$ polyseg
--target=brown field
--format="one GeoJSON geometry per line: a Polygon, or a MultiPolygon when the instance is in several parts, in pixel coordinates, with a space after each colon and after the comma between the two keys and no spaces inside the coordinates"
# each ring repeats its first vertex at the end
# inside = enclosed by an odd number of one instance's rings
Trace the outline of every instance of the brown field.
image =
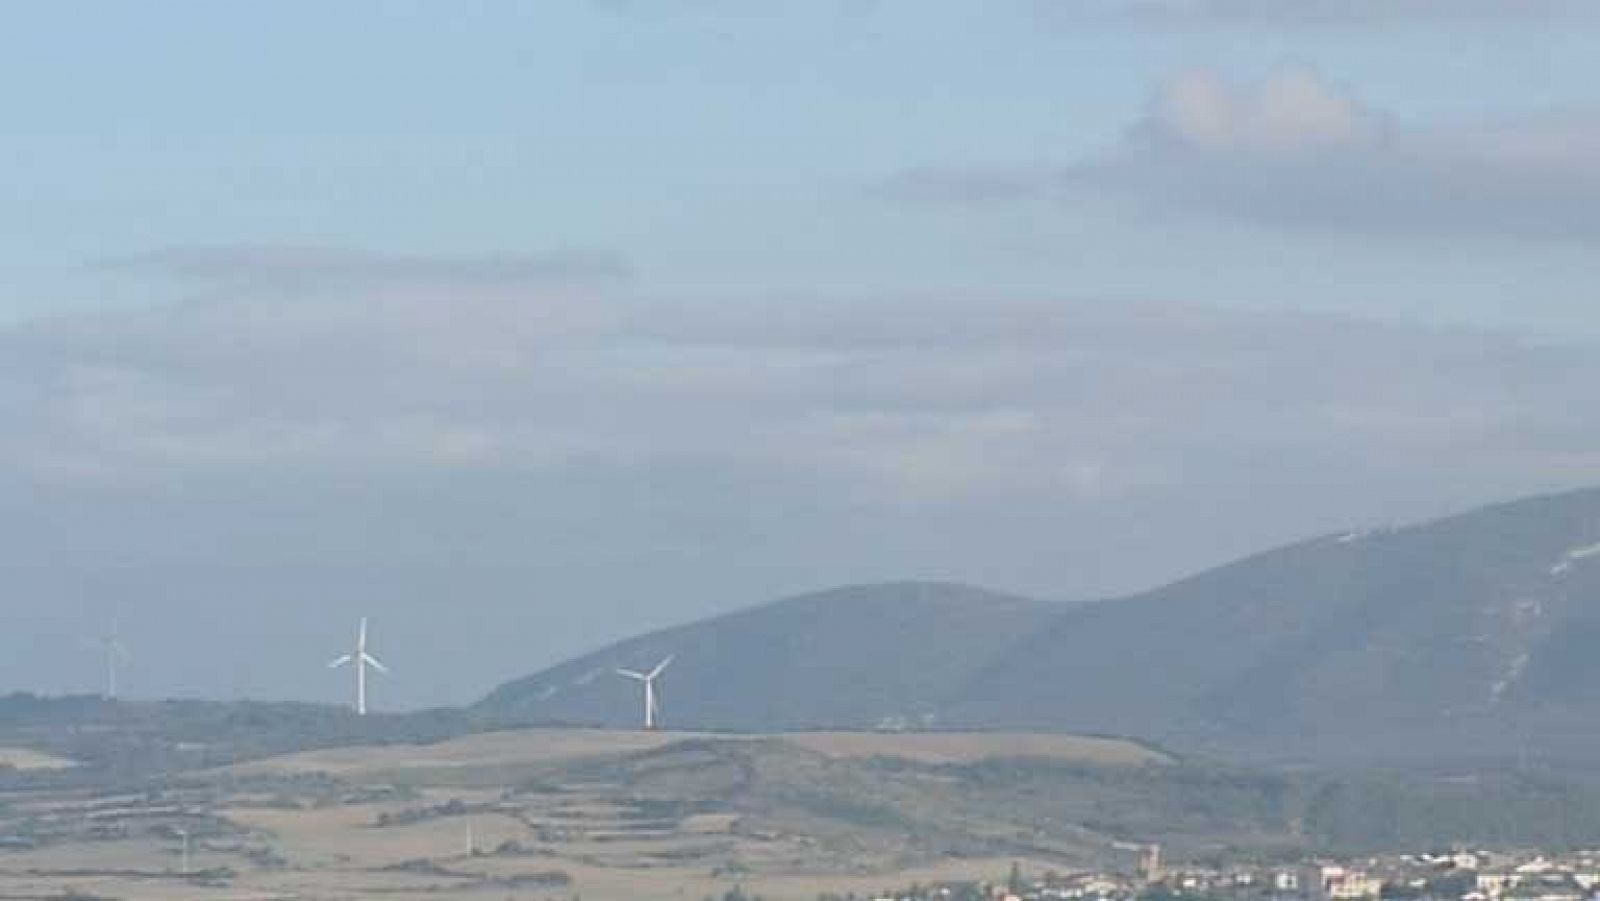
{"type": "Polygon", "coordinates": [[[895,757],[926,763],[970,763],[989,758],[1030,757],[1103,765],[1137,765],[1170,762],[1166,755],[1134,742],[1118,739],[1055,734],[1009,733],[916,733],[806,732],[765,735],[734,735],[710,733],[587,729],[537,729],[472,735],[426,746],[405,745],[346,748],[300,753],[242,765],[233,769],[243,773],[322,772],[337,776],[386,773],[404,770],[433,770],[522,766],[563,761],[599,755],[642,752],[689,739],[747,740],[780,740],[834,758],[895,757]]]}
{"type": "Polygon", "coordinates": [[[230,769],[239,773],[323,772],[338,776],[403,769],[430,769],[454,767],[488,767],[555,762],[597,755],[645,751],[696,735],[692,733],[590,730],[533,730],[476,734],[429,745],[362,746],[305,752],[243,764],[230,769]]]}
{"type": "Polygon", "coordinates": [[[482,734],[435,744],[345,748],[296,754],[194,775],[163,791],[115,796],[79,791],[12,793],[0,834],[30,838],[0,848],[0,897],[56,897],[72,892],[107,899],[345,899],[393,895],[429,899],[648,899],[701,901],[738,885],[771,901],[813,901],[820,892],[871,894],[917,882],[1000,879],[1015,858],[1038,869],[1069,870],[1098,839],[1068,830],[1052,835],[1024,830],[984,803],[970,803],[936,767],[995,758],[1042,758],[1107,766],[1167,763],[1168,757],[1131,742],[1060,735],[811,733],[747,736],[568,729],[482,734]],[[181,872],[180,835],[191,834],[190,873],[181,872]],[[880,757],[902,758],[911,766],[876,767],[880,757]],[[642,761],[632,754],[660,750],[642,761]]]}
{"type": "Polygon", "coordinates": [[[834,758],[894,757],[935,764],[976,762],[984,759],[1008,757],[1044,758],[1101,765],[1136,765],[1171,762],[1168,756],[1148,747],[1127,740],[1057,734],[1010,733],[898,733],[816,732],[774,736],[834,758]]]}

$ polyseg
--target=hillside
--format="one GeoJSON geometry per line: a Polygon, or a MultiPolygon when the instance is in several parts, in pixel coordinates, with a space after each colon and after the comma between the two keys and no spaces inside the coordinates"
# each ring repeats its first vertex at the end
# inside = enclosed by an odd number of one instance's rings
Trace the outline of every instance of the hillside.
{"type": "Polygon", "coordinates": [[[700,728],[746,730],[873,726],[886,721],[916,724],[934,716],[1000,652],[1051,623],[1057,606],[958,585],[910,582],[850,587],[795,598],[630,640],[498,688],[478,705],[478,711],[506,719],[632,726],[641,720],[639,684],[615,676],[615,668],[647,669],[670,654],[677,655],[662,684],[664,722],[700,728]]]}
{"type": "Polygon", "coordinates": [[[1319,538],[1260,554],[1142,594],[1087,604],[1047,605],[956,586],[907,584],[858,587],[798,598],[634,639],[501,687],[480,703],[479,711],[533,720],[625,724],[637,720],[637,687],[611,675],[612,668],[645,666],[671,652],[679,655],[664,685],[668,720],[693,727],[752,730],[879,725],[1051,730],[1132,735],[1185,748],[1262,757],[1354,758],[1523,757],[1578,760],[1599,749],[1600,659],[1590,652],[1600,637],[1600,489],[1501,504],[1429,523],[1319,538]]]}
{"type": "Polygon", "coordinates": [[[815,733],[729,736],[660,732],[550,729],[471,735],[436,743],[360,744],[150,778],[121,791],[82,785],[22,785],[0,805],[0,832],[7,836],[0,897],[153,899],[422,897],[435,898],[574,897],[672,899],[720,896],[736,883],[774,901],[810,901],[826,891],[872,897],[886,885],[999,878],[1016,862],[1032,870],[1091,867],[1129,872],[1137,844],[1158,842],[1167,861],[1274,861],[1464,843],[1498,848],[1591,846],[1600,839],[1600,781],[1506,773],[1474,780],[1408,777],[1358,770],[1271,771],[1172,758],[1132,744],[1064,735],[815,733]]]}
{"type": "MultiPolygon", "coordinates": [[[[1069,865],[1113,861],[1123,841],[1158,841],[1177,860],[1231,848],[1249,853],[1346,852],[1463,840],[1498,845],[1587,843],[1600,836],[1600,797],[1594,780],[1502,775],[1474,780],[1399,777],[1368,770],[1304,770],[1288,773],[1171,758],[1130,743],[1065,735],[801,733],[739,736],[607,730],[527,730],[464,737],[439,744],[335,749],[292,755],[193,776],[189,782],[232,790],[311,790],[319,799],[299,806],[316,813],[332,798],[362,798],[357,786],[385,786],[387,794],[486,799],[477,813],[504,817],[512,838],[545,859],[586,860],[617,868],[672,865],[700,870],[738,869],[751,876],[931,865],[939,860],[1020,857],[1069,865]]],[[[416,800],[381,822],[401,827],[475,813],[471,807],[416,800]]],[[[280,833],[300,817],[277,818],[280,833]]]]}
{"type": "Polygon", "coordinates": [[[433,743],[362,744],[302,751],[233,765],[229,771],[241,775],[312,773],[372,781],[414,781],[421,774],[454,774],[527,770],[531,772],[587,759],[646,753],[684,742],[783,744],[833,760],[897,759],[930,766],[970,764],[1001,758],[1046,761],[1064,765],[1110,767],[1173,764],[1175,759],[1159,750],[1126,740],[1064,734],[809,732],[758,734],[695,733],[672,731],[581,729],[527,729],[472,733],[433,743]]]}
{"type": "Polygon", "coordinates": [[[441,740],[495,724],[451,708],[358,717],[345,707],[291,702],[173,700],[161,701],[108,700],[92,696],[43,697],[25,694],[0,695],[0,791],[36,788],[91,787],[102,790],[137,786],[162,775],[317,748],[441,740]]]}
{"type": "Polygon", "coordinates": [[[1136,597],[1072,609],[1010,649],[948,708],[955,719],[971,724],[1039,725],[1124,732],[1220,750],[1334,757],[1374,753],[1428,759],[1442,752],[1510,755],[1530,749],[1545,755],[1576,755],[1600,743],[1600,733],[1586,727],[1600,712],[1600,661],[1584,651],[1600,631],[1600,490],[1508,503],[1431,523],[1323,538],[1260,555],[1136,597]]]}

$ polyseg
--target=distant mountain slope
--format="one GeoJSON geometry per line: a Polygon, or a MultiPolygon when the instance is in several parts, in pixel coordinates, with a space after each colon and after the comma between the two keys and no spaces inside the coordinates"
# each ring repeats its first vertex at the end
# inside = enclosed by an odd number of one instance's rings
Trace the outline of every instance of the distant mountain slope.
{"type": "Polygon", "coordinates": [[[998,653],[1048,624],[1059,607],[955,584],[908,582],[844,588],[803,596],[632,639],[498,688],[478,705],[479,713],[549,722],[632,725],[642,718],[639,685],[614,675],[615,668],[648,668],[671,653],[678,655],[662,683],[664,722],[703,728],[755,729],[871,726],[898,717],[912,724],[936,713],[998,653]]]}
{"type": "Polygon", "coordinates": [[[672,651],[680,655],[666,687],[668,719],[687,726],[761,730],[814,726],[871,726],[886,718],[919,725],[1115,733],[1226,753],[1311,757],[1554,754],[1577,756],[1600,751],[1600,488],[1493,506],[1434,522],[1315,539],[1254,556],[1139,595],[1089,604],[1048,605],[957,586],[866,586],[803,597],[637,639],[500,688],[480,705],[485,711],[553,720],[625,723],[636,717],[636,688],[609,674],[613,666],[644,666],[672,651]]]}
{"type": "Polygon", "coordinates": [[[1600,740],[1586,722],[1600,722],[1600,657],[1593,653],[1600,634],[1600,489],[1503,504],[1423,525],[1328,537],[1263,554],[1136,597],[1081,606],[1025,639],[969,685],[949,715],[972,724],[1041,725],[1131,733],[1194,745],[1332,755],[1375,750],[1430,755],[1440,748],[1506,751],[1532,734],[1548,750],[1557,739],[1600,740]]]}

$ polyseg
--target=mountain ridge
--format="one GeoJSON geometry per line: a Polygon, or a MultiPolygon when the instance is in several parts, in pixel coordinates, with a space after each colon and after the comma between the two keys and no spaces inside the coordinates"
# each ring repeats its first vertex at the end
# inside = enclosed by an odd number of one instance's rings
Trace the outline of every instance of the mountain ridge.
{"type": "Polygon", "coordinates": [[[1415,524],[1320,536],[1260,552],[1155,588],[1117,598],[1075,603],[1038,601],[952,583],[896,582],[802,595],[622,641],[495,689],[476,709],[535,720],[627,724],[632,695],[606,671],[680,653],[665,687],[668,720],[694,726],[755,731],[812,727],[1029,729],[1132,736],[1184,748],[1269,757],[1417,756],[1468,750],[1486,754],[1579,753],[1600,749],[1600,684],[1600,663],[1585,652],[1600,639],[1600,487],[1506,501],[1415,524]]]}
{"type": "MultiPolygon", "coordinates": [[[[780,660],[791,668],[761,696],[740,695],[729,703],[702,704],[692,709],[696,727],[744,729],[748,723],[770,721],[808,728],[875,725],[886,717],[901,716],[923,696],[931,703],[964,675],[959,661],[941,650],[955,639],[997,649],[1044,622],[1058,605],[954,583],[907,581],[841,587],[792,597],[641,635],[501,686],[475,706],[502,715],[538,717],[548,710],[571,721],[623,725],[631,723],[635,687],[611,676],[614,669],[648,667],[671,654],[677,657],[664,681],[669,686],[692,674],[723,666],[737,670],[770,671],[780,660]],[[574,707],[560,703],[577,689],[581,701],[599,701],[574,707]],[[832,707],[848,688],[849,703],[843,710],[832,707]],[[885,658],[891,648],[898,652],[892,665],[885,658]],[[703,634],[707,626],[717,632],[711,639],[703,634]],[[941,649],[928,655],[922,648],[941,649]]],[[[665,691],[667,722],[672,722],[674,700],[670,686],[665,691]]]]}

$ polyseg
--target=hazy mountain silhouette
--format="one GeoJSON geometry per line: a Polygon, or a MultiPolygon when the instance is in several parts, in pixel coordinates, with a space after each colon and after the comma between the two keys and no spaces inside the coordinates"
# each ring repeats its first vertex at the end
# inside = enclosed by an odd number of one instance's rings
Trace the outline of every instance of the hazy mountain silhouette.
{"type": "Polygon", "coordinates": [[[671,653],[678,657],[662,678],[664,724],[702,728],[759,729],[770,727],[872,726],[895,716],[915,721],[938,712],[1006,648],[1048,626],[1058,607],[960,585],[911,582],[843,588],[802,596],[631,639],[498,688],[477,706],[486,712],[551,721],[631,725],[643,719],[639,684],[616,676],[615,668],[649,668],[671,653]]]}
{"type": "Polygon", "coordinates": [[[1040,603],[957,585],[909,583],[854,587],[804,596],[633,639],[499,688],[480,703],[480,710],[544,720],[625,724],[637,719],[636,687],[610,674],[614,666],[645,666],[672,652],[679,655],[664,684],[666,720],[688,726],[760,730],[822,726],[1042,729],[1126,734],[1192,748],[1269,756],[1578,755],[1599,749],[1600,664],[1600,488],[1516,501],[1422,524],[1323,537],[1266,552],[1133,597],[1080,604],[1040,603]]]}

